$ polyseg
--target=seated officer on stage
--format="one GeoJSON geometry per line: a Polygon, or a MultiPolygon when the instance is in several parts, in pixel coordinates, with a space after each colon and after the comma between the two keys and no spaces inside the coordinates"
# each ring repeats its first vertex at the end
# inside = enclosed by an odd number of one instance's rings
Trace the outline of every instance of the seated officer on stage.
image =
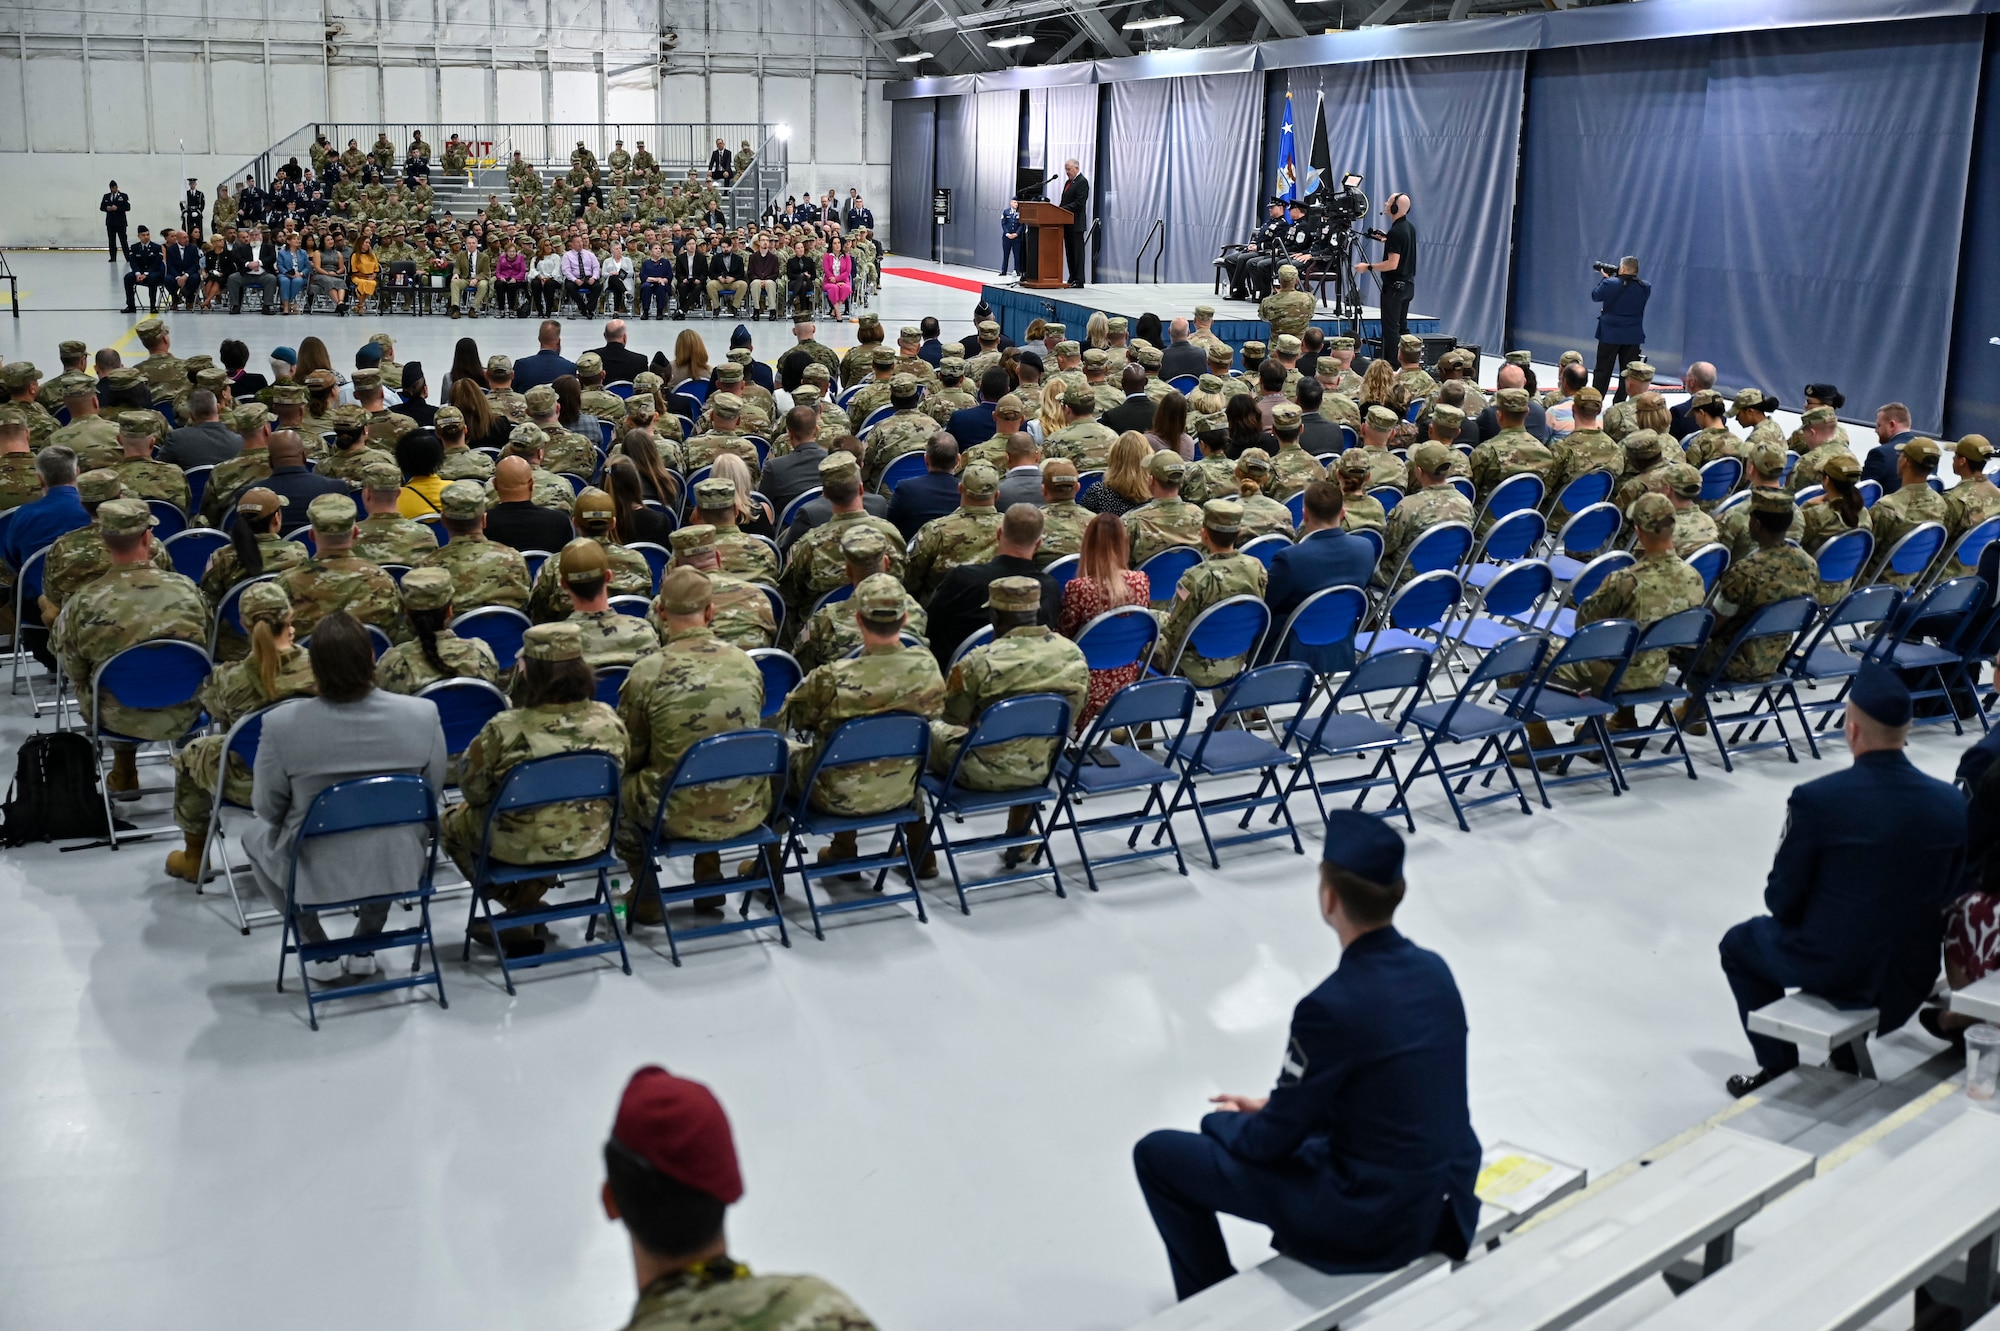
{"type": "Polygon", "coordinates": [[[1199,1132],[1155,1131],[1138,1142],[1133,1155],[1139,1183],[1167,1250],[1178,1297],[1184,1299],[1234,1274],[1216,1215],[1223,1212],[1271,1226],[1276,1249],[1326,1272],[1391,1270],[1434,1251],[1462,1259],[1474,1230],[1479,1203],[1473,1192],[1482,1151],[1468,1119],[1465,1012],[1445,961],[1405,939],[1390,923],[1404,893],[1402,837],[1371,814],[1341,809],[1328,817],[1319,885],[1319,911],[1340,939],[1342,955],[1336,972],[1297,1005],[1276,1086],[1268,1097],[1218,1095],[1199,1132]]]}
{"type": "MultiPolygon", "coordinates": [[[[1846,703],[1845,736],[1855,760],[1849,769],[1795,787],[1763,898],[1770,912],[1731,927],[1720,943],[1721,964],[1743,1018],[1797,987],[1842,1008],[1879,1008],[1878,1033],[1892,1032],[1909,1020],[1936,984],[1945,925],[1943,912],[1958,894],[1967,833],[1963,802],[1951,785],[1920,772],[1904,754],[1912,715],[1911,693],[1892,671],[1871,662],[1857,675],[1846,703]]],[[[1760,1071],[1728,1079],[1728,1092],[1740,1098],[1797,1065],[1797,1047],[1751,1034],[1760,1071]]],[[[1853,1073],[1850,1051],[1836,1052],[1833,1066],[1853,1073]]]]}

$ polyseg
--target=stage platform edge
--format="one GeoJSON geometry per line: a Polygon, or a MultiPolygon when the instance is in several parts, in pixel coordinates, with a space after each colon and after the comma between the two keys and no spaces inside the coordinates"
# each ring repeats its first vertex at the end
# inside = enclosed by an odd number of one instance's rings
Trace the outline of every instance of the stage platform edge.
{"type": "MultiPolygon", "coordinates": [[[[1215,334],[1235,348],[1254,340],[1269,342],[1269,323],[1256,317],[1256,303],[1219,298],[1198,283],[1111,284],[1045,290],[988,284],[981,287],[982,299],[992,307],[1006,337],[1023,344],[1025,328],[1038,317],[1063,323],[1070,336],[1079,340],[1091,314],[1100,312],[1134,321],[1149,309],[1166,323],[1176,316],[1191,316],[1196,304],[1210,304],[1218,311],[1212,327],[1215,334]]],[[[1379,308],[1364,306],[1360,336],[1364,342],[1380,338],[1379,308]]],[[[1437,334],[1439,321],[1435,316],[1411,315],[1408,331],[1420,334],[1437,334]]],[[[1330,335],[1347,333],[1350,325],[1326,315],[1311,321],[1330,335]]],[[[1240,351],[1233,368],[1241,369],[1240,351]]]]}

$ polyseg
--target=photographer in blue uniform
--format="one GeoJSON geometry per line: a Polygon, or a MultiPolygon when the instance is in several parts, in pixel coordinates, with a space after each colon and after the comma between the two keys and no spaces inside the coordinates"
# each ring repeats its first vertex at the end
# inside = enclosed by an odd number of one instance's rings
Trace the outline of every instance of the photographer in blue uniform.
{"type": "Polygon", "coordinates": [[[1468,1119],[1465,1010],[1446,962],[1405,939],[1390,922],[1405,893],[1402,837],[1372,814],[1341,809],[1328,818],[1318,890],[1320,912],[1343,948],[1337,970],[1296,1006],[1277,1084],[1268,1096],[1217,1095],[1198,1132],[1157,1131],[1140,1140],[1133,1153],[1138,1181],[1168,1252],[1177,1295],[1182,1300],[1234,1274],[1216,1215],[1223,1212],[1272,1227],[1276,1249],[1326,1272],[1392,1270],[1432,1251],[1463,1259],[1476,1225],[1480,1146],[1468,1119]]]}
{"type": "MultiPolygon", "coordinates": [[[[1601,277],[1590,298],[1601,306],[1596,328],[1597,350],[1593,382],[1601,394],[1607,389],[1617,369],[1634,361],[1641,361],[1644,338],[1643,315],[1650,296],[1650,285],[1640,278],[1638,258],[1626,255],[1615,269],[1602,262],[1592,265],[1601,277]]],[[[1614,401],[1623,401],[1625,396],[1622,380],[1614,401]]]]}

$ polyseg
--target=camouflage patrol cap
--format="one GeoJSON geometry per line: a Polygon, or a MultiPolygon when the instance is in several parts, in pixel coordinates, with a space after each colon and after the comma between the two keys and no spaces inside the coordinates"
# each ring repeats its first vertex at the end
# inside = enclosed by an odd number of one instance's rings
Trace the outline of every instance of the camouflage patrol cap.
{"type": "Polygon", "coordinates": [[[240,493],[235,505],[236,511],[256,519],[267,518],[289,504],[289,500],[266,487],[254,486],[240,493]]]}
{"type": "Polygon", "coordinates": [[[737,348],[728,352],[725,361],[713,367],[717,382],[740,382],[744,379],[750,356],[747,348],[737,348]]]}
{"type": "Polygon", "coordinates": [[[1338,336],[1326,339],[1325,346],[1328,350],[1339,351],[1351,351],[1356,349],[1357,344],[1355,338],[1348,336],[1338,336]]]}
{"type": "Polygon", "coordinates": [[[78,340],[64,340],[59,343],[59,358],[70,359],[84,355],[88,349],[86,343],[78,340]]]}
{"type": "Polygon", "coordinates": [[[871,354],[871,364],[878,369],[892,366],[896,363],[897,357],[894,349],[881,345],[877,345],[871,354]]]}
{"type": "Polygon", "coordinates": [[[1810,408],[1801,414],[1801,424],[1807,426],[1828,425],[1837,423],[1837,412],[1831,407],[1822,405],[1810,408]]]}
{"type": "Polygon", "coordinates": [[[1673,532],[1676,522],[1676,509],[1664,495],[1652,491],[1640,496],[1628,509],[1627,516],[1636,530],[1653,535],[1664,535],[1673,532]]]}
{"type": "Polygon", "coordinates": [[[146,379],[138,369],[128,366],[121,366],[106,373],[102,378],[102,382],[114,389],[126,389],[144,384],[146,379]]]}
{"type": "Polygon", "coordinates": [[[1579,404],[1585,404],[1600,408],[1603,401],[1603,393],[1593,386],[1586,384],[1573,395],[1572,402],[1579,404]]]}
{"type": "Polygon", "coordinates": [[[96,382],[91,376],[80,373],[66,373],[54,380],[52,386],[63,398],[92,396],[96,390],[96,382]]]}
{"type": "Polygon", "coordinates": [[[922,330],[917,325],[902,325],[899,331],[899,340],[912,341],[922,341],[922,330]]]}
{"type": "Polygon", "coordinates": [[[1440,428],[1454,432],[1461,428],[1464,422],[1464,412],[1459,407],[1443,403],[1439,403],[1431,409],[1431,423],[1433,428],[1440,428]]]}
{"type": "Polygon", "coordinates": [[[1054,337],[1059,341],[1066,336],[1066,327],[1063,323],[1049,322],[1044,325],[1044,338],[1054,337]]]}
{"type": "Polygon", "coordinates": [[[1197,377],[1196,391],[1211,394],[1220,394],[1225,386],[1225,379],[1220,376],[1208,373],[1204,373],[1197,377]]]}
{"type": "Polygon", "coordinates": [[[1074,340],[1065,339],[1057,344],[1055,351],[1059,358],[1080,357],[1082,349],[1080,344],[1074,340]]]}
{"type": "Polygon", "coordinates": [[[456,425],[462,426],[464,422],[463,414],[457,407],[446,405],[437,409],[433,422],[434,428],[439,428],[456,425]]]}
{"type": "Polygon", "coordinates": [[[1629,434],[1622,443],[1627,463],[1642,467],[1650,465],[1661,457],[1663,449],[1662,438],[1657,432],[1642,429],[1629,434]]]}
{"type": "Polygon", "coordinates": [[[950,380],[964,378],[965,364],[963,357],[951,356],[943,357],[937,367],[937,373],[940,379],[950,380]]]}
{"type": "Polygon", "coordinates": [[[1845,481],[1854,481],[1861,473],[1861,462],[1850,454],[1836,454],[1826,460],[1822,467],[1822,476],[1845,481]]]}
{"type": "Polygon", "coordinates": [[[368,462],[361,468],[360,479],[364,489],[380,493],[401,491],[403,480],[401,469],[394,462],[368,462]]]}
{"type": "Polygon", "coordinates": [[[191,378],[200,370],[216,368],[216,363],[214,357],[207,353],[196,353],[181,359],[182,370],[191,378]]]}
{"type": "Polygon", "coordinates": [[[117,498],[122,494],[122,484],[118,472],[108,467],[83,472],[75,478],[79,499],[85,503],[98,503],[117,498]]]}
{"type": "MultiPolygon", "coordinates": [[[[286,382],[273,385],[270,389],[271,403],[281,405],[305,405],[310,395],[304,384],[286,382]]],[[[456,412],[456,408],[440,408],[440,415],[446,410],[456,412]]]]}
{"type": "Polygon", "coordinates": [[[1001,334],[1000,325],[995,321],[989,319],[979,321],[976,326],[976,330],[982,341],[996,340],[1001,334]]]}
{"type": "Polygon", "coordinates": [[[1235,470],[1252,475],[1268,475],[1272,469],[1270,454],[1262,448],[1252,447],[1244,450],[1237,460],[1235,470]]]}
{"type": "Polygon", "coordinates": [[[513,362],[511,356],[496,353],[487,357],[486,366],[488,374],[511,378],[513,371],[513,362]]]}
{"type": "Polygon", "coordinates": [[[1748,456],[1749,466],[1762,477],[1769,479],[1782,478],[1785,473],[1788,451],[1782,444],[1766,440],[1752,444],[1748,456]]]}
{"type": "Polygon", "coordinates": [[[343,434],[359,434],[368,424],[369,417],[366,410],[355,404],[342,404],[331,409],[326,418],[335,432],[343,434]]]}
{"type": "MultiPolygon", "coordinates": [[[[818,402],[822,395],[820,386],[810,382],[802,382],[792,390],[793,405],[812,405],[818,402]]],[[[628,417],[630,412],[628,407],[628,417]]]]}
{"type": "Polygon", "coordinates": [[[856,588],[852,597],[858,616],[873,623],[886,626],[901,623],[905,617],[903,585],[893,576],[886,573],[875,573],[864,579],[856,588]]]}
{"type": "Polygon", "coordinates": [[[424,611],[440,610],[452,605],[455,589],[453,578],[447,570],[434,567],[422,567],[409,570],[399,584],[404,606],[407,610],[424,611]]]}
{"type": "Polygon", "coordinates": [[[908,397],[916,394],[921,386],[915,375],[908,372],[898,372],[889,380],[892,398],[908,397]]]}
{"type": "Polygon", "coordinates": [[[694,485],[694,495],[697,508],[705,510],[733,509],[738,499],[735,484],[727,478],[710,476],[694,485]]]}
{"type": "Polygon", "coordinates": [[[1702,487],[1702,477],[1698,470],[1688,463],[1673,463],[1663,469],[1663,479],[1670,490],[1677,496],[1690,499],[1699,497],[1702,487]]]}
{"type": "Polygon", "coordinates": [[[713,585],[708,575],[699,570],[684,566],[669,569],[662,578],[656,600],[659,611],[669,615],[698,615],[713,603],[713,585]]]}
{"type": "Polygon", "coordinates": [[[1624,377],[1630,381],[1642,383],[1651,383],[1655,376],[1654,367],[1643,361],[1636,360],[1627,363],[1623,371],[1624,377]]]}
{"type": "Polygon", "coordinates": [[[1365,416],[1366,424],[1371,428],[1382,431],[1393,431],[1402,419],[1391,409],[1379,404],[1368,406],[1365,416]]]}
{"type": "Polygon", "coordinates": [[[583,658],[583,638],[580,626],[566,621],[534,625],[523,634],[521,654],[525,659],[552,662],[583,658]]]}
{"type": "Polygon", "coordinates": [[[246,437],[276,419],[263,404],[253,401],[235,406],[227,413],[226,424],[233,431],[246,437]]]}
{"type": "Polygon", "coordinates": [[[41,371],[30,362],[20,361],[7,364],[0,368],[0,386],[11,392],[18,392],[29,384],[41,380],[41,371]]]}
{"type": "Polygon", "coordinates": [[[330,369],[315,369],[306,374],[303,381],[309,391],[317,391],[324,392],[338,387],[338,379],[330,369]]]}
{"type": "Polygon", "coordinates": [[[1920,467],[1929,468],[1936,463],[1940,455],[1939,445],[1933,440],[1919,437],[1908,441],[1898,446],[1897,450],[1901,455],[1920,467]]]}
{"type": "Polygon", "coordinates": [[[1752,409],[1767,413],[1777,409],[1779,405],[1777,400],[1768,396],[1760,389],[1748,388],[1738,392],[1735,396],[1728,414],[1732,417],[1740,416],[1742,411],[1752,409]]]}
{"type": "Polygon", "coordinates": [[[803,381],[823,389],[830,385],[832,378],[831,374],[825,365],[817,361],[812,361],[805,366],[802,372],[803,381]]]}
{"type": "Polygon", "coordinates": [[[615,504],[609,494],[594,486],[588,486],[576,494],[572,509],[572,520],[581,528],[608,528],[615,522],[616,514],[615,504]]]}
{"type": "MultiPolygon", "coordinates": [[[[291,599],[283,584],[275,579],[252,583],[240,595],[238,601],[238,615],[245,624],[263,623],[280,628],[292,618],[293,609],[291,599]]],[[[443,575],[441,570],[424,570],[441,574],[449,587],[449,575],[443,575]]]]}
{"type": "Polygon", "coordinates": [[[1025,418],[1026,412],[1023,402],[1017,394],[1011,392],[1002,396],[995,404],[994,413],[996,417],[1005,416],[1011,418],[1025,418]]]}
{"type": "Polygon", "coordinates": [[[536,416],[543,416],[555,413],[559,408],[560,400],[554,388],[548,385],[538,385],[528,390],[524,396],[529,413],[536,416]]]}
{"type": "Polygon", "coordinates": [[[1346,450],[1335,463],[1334,470],[1338,475],[1367,476],[1372,473],[1372,465],[1365,449],[1357,447],[1346,450]]]}
{"type": "Polygon", "coordinates": [[[986,608],[1009,612],[1024,613],[1038,611],[1041,604],[1041,586],[1035,579],[1023,576],[1009,576],[996,579],[988,585],[986,608]]]}
{"type": "Polygon", "coordinates": [[[1752,512],[1780,515],[1788,518],[1796,514],[1795,500],[1781,488],[1759,488],[1751,492],[1749,506],[1752,512]]]}
{"type": "Polygon", "coordinates": [[[1163,484],[1178,486],[1185,477],[1187,465],[1175,451],[1162,449],[1154,451],[1147,460],[1147,472],[1152,479],[1163,484]]]}
{"type": "Polygon", "coordinates": [[[1990,442],[1985,436],[1977,434],[1967,434],[1953,446],[1955,456],[1977,464],[1983,464],[1991,458],[1994,450],[1990,442]]]}
{"type": "Polygon", "coordinates": [[[1063,397],[1064,405],[1072,411],[1094,411],[1097,399],[1095,393],[1088,385],[1071,383],[1066,385],[1063,397]]]}
{"type": "Polygon", "coordinates": [[[664,381],[661,376],[649,370],[634,376],[632,382],[635,390],[645,392],[665,387],[664,381]]]}
{"type": "Polygon", "coordinates": [[[1443,443],[1435,441],[1425,441],[1410,451],[1410,462],[1420,470],[1433,474],[1443,473],[1450,467],[1453,451],[1443,443]]]}
{"type": "Polygon", "coordinates": [[[1274,432],[1288,436],[1302,427],[1303,414],[1296,402],[1282,401],[1272,405],[1272,422],[1274,432]]]}
{"type": "Polygon", "coordinates": [[[724,391],[713,394],[709,400],[709,413],[711,417],[736,417],[741,415],[743,404],[743,398],[734,393],[724,391]]]}
{"type": "Polygon", "coordinates": [[[959,476],[959,486],[967,498],[989,499],[996,493],[999,485],[999,475],[991,466],[983,462],[975,462],[965,467],[959,476]]]}
{"type": "Polygon", "coordinates": [[[1210,499],[1203,505],[1202,516],[1204,529],[1221,534],[1232,534],[1242,530],[1243,504],[1237,499],[1210,499]]]}
{"type": "Polygon", "coordinates": [[[842,449],[834,449],[817,463],[817,472],[822,481],[838,480],[850,477],[859,478],[859,461],[850,453],[842,449]]]}
{"type": "Polygon", "coordinates": [[[1129,326],[1128,320],[1122,316],[1108,316],[1107,321],[1107,330],[1111,333],[1125,333],[1129,326]]]}
{"type": "Polygon", "coordinates": [[[881,559],[888,551],[888,544],[882,533],[873,527],[857,525],[841,537],[840,548],[844,560],[851,566],[877,568],[881,559]]]}
{"type": "Polygon", "coordinates": [[[1244,342],[1242,350],[1245,356],[1258,359],[1262,359],[1267,354],[1267,346],[1265,342],[1260,340],[1252,340],[1244,342]]]}
{"type": "Polygon", "coordinates": [[[1073,492],[1079,483],[1079,477],[1074,463],[1066,459],[1059,458],[1046,460],[1042,465],[1041,472],[1042,484],[1052,490],[1073,492]]]}
{"type": "Polygon", "coordinates": [[[579,583],[604,580],[608,574],[609,564],[607,553],[597,540],[585,537],[572,540],[563,547],[558,559],[558,577],[564,586],[573,586],[579,583]]]}
{"type": "Polygon", "coordinates": [[[313,499],[307,509],[307,517],[315,534],[341,535],[352,531],[356,525],[356,511],[353,499],[345,494],[322,494],[313,499]]]}
{"type": "Polygon", "coordinates": [[[1092,347],[1082,352],[1082,361],[1085,369],[1103,369],[1108,366],[1110,359],[1109,353],[1103,349],[1092,347]]]}
{"type": "Polygon", "coordinates": [[[600,376],[604,373],[603,363],[600,355],[595,352],[586,352],[576,358],[575,366],[578,376],[600,376]]]}
{"type": "Polygon", "coordinates": [[[1288,333],[1276,335],[1271,344],[1274,353],[1281,356],[1296,356],[1302,353],[1302,344],[1298,336],[1288,333]]]}
{"type": "Polygon", "coordinates": [[[118,414],[116,422],[121,433],[135,437],[144,436],[152,436],[163,433],[163,421],[158,415],[150,411],[134,410],[127,410],[118,414]]]}
{"type": "Polygon", "coordinates": [[[1287,263],[1279,266],[1277,270],[1277,276],[1280,283],[1287,286],[1295,285],[1300,277],[1297,267],[1293,264],[1287,263]]]}
{"type": "Polygon", "coordinates": [[[368,337],[367,342],[381,348],[385,354],[393,351],[394,343],[392,336],[384,331],[378,331],[373,333],[368,337]]]}
{"type": "Polygon", "coordinates": [[[1153,346],[1139,343],[1135,338],[1132,355],[1141,366],[1150,370],[1159,368],[1163,362],[1163,352],[1153,346]]]}
{"type": "Polygon", "coordinates": [[[229,386],[230,380],[228,374],[219,368],[208,367],[198,370],[193,376],[193,382],[196,387],[216,393],[229,386]]]}
{"type": "Polygon", "coordinates": [[[857,326],[862,328],[880,325],[880,315],[873,312],[866,312],[858,318],[857,326]]]}
{"type": "Polygon", "coordinates": [[[487,505],[487,496],[484,488],[480,483],[470,480],[458,480],[446,485],[440,494],[439,507],[444,517],[456,520],[470,520],[484,513],[487,505]]]}
{"type": "Polygon", "coordinates": [[[539,426],[528,422],[513,426],[508,436],[508,443],[528,451],[538,451],[544,449],[548,441],[547,433],[539,426]]]}
{"type": "Polygon", "coordinates": [[[691,556],[713,550],[716,544],[716,528],[711,524],[695,523],[677,529],[671,533],[669,539],[672,552],[677,556],[691,556]]]}
{"type": "Polygon", "coordinates": [[[1194,316],[1198,319],[1213,318],[1216,312],[1215,306],[1205,303],[1194,306],[1194,316]]]}
{"type": "Polygon", "coordinates": [[[1229,366],[1233,362],[1235,354],[1233,350],[1226,345],[1211,343],[1207,347],[1206,356],[1207,361],[1210,365],[1229,366]]]}
{"type": "Polygon", "coordinates": [[[167,326],[164,320],[156,316],[151,316],[141,320],[135,325],[134,331],[142,337],[163,333],[167,331],[167,326]]]}
{"type": "Polygon", "coordinates": [[[1406,333],[1400,336],[1398,343],[1398,351],[1406,351],[1421,352],[1423,345],[1422,338],[1416,334],[1406,333]]]}
{"type": "Polygon", "coordinates": [[[382,372],[378,369],[355,369],[349,380],[356,391],[379,390],[382,386],[382,372]]]}
{"type": "Polygon", "coordinates": [[[1505,363],[1524,368],[1531,366],[1533,357],[1531,351],[1518,349],[1505,353],[1503,359],[1505,363]]]}
{"type": "Polygon", "coordinates": [[[96,518],[100,530],[107,535],[127,535],[144,531],[158,524],[158,520],[143,499],[118,497],[103,501],[97,511],[96,518]]]}
{"type": "Polygon", "coordinates": [[[1572,349],[1562,352],[1557,364],[1559,369],[1572,364],[1580,365],[1584,363],[1584,358],[1580,352],[1572,349]]]}
{"type": "Polygon", "coordinates": [[[1511,387],[1497,391],[1494,398],[1495,405],[1500,410],[1511,414],[1528,412],[1530,405],[1530,399],[1526,389],[1517,387],[1511,387]]]}

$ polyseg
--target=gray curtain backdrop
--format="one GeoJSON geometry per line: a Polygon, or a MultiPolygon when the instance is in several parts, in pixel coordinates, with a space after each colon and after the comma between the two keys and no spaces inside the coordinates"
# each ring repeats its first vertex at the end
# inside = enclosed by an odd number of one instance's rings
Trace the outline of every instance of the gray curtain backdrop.
{"type": "Polygon", "coordinates": [[[1988,28],[1969,197],[1963,233],[1971,241],[1962,248],[1944,429],[1955,438],[1971,431],[2000,438],[2000,348],[1989,340],[2000,335],[2000,247],[1991,242],[2000,224],[2000,29],[1988,28]]]}
{"type": "Polygon", "coordinates": [[[952,222],[942,228],[942,252],[936,256],[941,262],[970,265],[977,261],[974,249],[977,230],[976,177],[978,154],[978,94],[937,98],[935,177],[933,187],[953,189],[952,222]]]}
{"type": "MultiPolygon", "coordinates": [[[[1443,331],[1492,352],[1501,347],[1507,314],[1506,283],[1515,197],[1515,161],[1523,107],[1524,53],[1508,52],[1310,67],[1289,71],[1301,165],[1309,159],[1315,103],[1323,96],[1332,171],[1358,171],[1375,212],[1366,225],[1380,230],[1385,224],[1379,210],[1392,192],[1408,192],[1420,243],[1413,314],[1438,316],[1443,331]]],[[[1380,303],[1376,279],[1363,275],[1364,302],[1380,303]]],[[[1363,252],[1378,258],[1379,246],[1368,241],[1363,252]]]]}
{"type": "MultiPolygon", "coordinates": [[[[1156,220],[1165,222],[1165,250],[1158,270],[1162,282],[1206,281],[1221,243],[1241,237],[1255,221],[1258,190],[1258,157],[1244,147],[1258,142],[1264,90],[1263,76],[1246,72],[1105,85],[1109,146],[1101,183],[1104,248],[1093,281],[1132,282],[1135,262],[1156,220]]],[[[1152,279],[1151,257],[1140,267],[1139,280],[1152,279]]]]}
{"type": "Polygon", "coordinates": [[[973,225],[973,263],[982,268],[997,271],[1000,260],[1000,217],[1012,195],[1020,155],[1022,123],[1021,110],[1022,94],[1016,90],[978,94],[978,124],[974,190],[961,197],[967,206],[976,202],[976,213],[969,219],[973,225]]]}
{"type": "Polygon", "coordinates": [[[1082,172],[1094,185],[1098,182],[1096,152],[1100,88],[1096,85],[1038,88],[1029,92],[1027,148],[1024,164],[1039,168],[1042,177],[1059,177],[1044,189],[1049,202],[1059,197],[1061,167],[1067,159],[1076,158],[1082,172]]]}
{"type": "Polygon", "coordinates": [[[935,152],[936,99],[901,99],[892,103],[892,152],[894,169],[892,173],[888,237],[890,250],[908,257],[930,257],[930,200],[935,152]]]}

